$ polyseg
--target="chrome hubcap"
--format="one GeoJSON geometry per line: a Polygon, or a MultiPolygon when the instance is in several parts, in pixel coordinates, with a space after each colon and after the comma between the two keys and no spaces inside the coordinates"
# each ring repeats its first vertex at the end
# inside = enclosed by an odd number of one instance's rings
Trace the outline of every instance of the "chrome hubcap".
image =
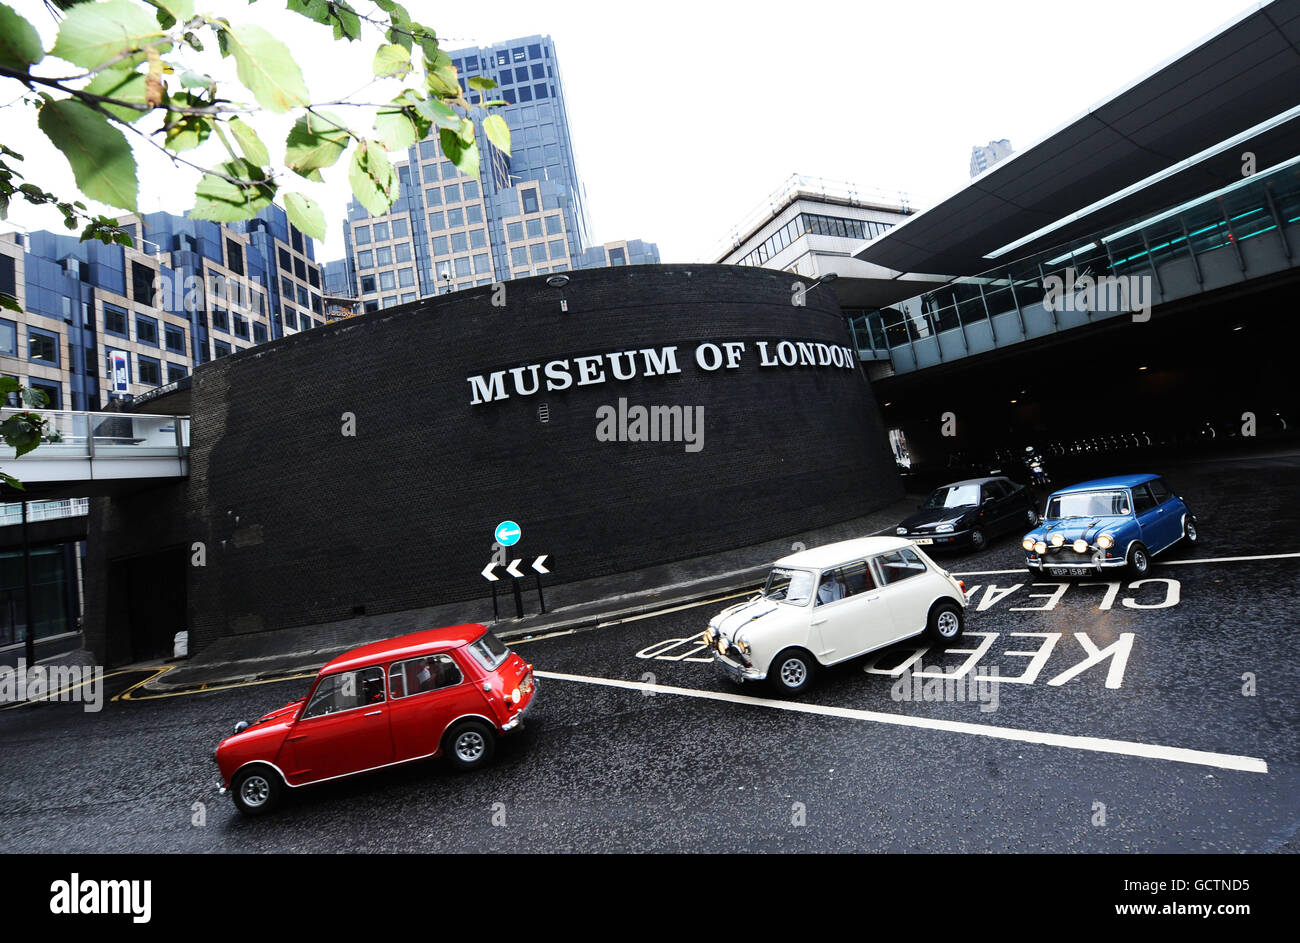
{"type": "Polygon", "coordinates": [[[982,531],[976,530],[971,533],[972,544],[977,548],[982,548],[985,543],[985,536],[982,531]]]}
{"type": "Polygon", "coordinates": [[[1195,524],[1189,520],[1186,525],[1186,535],[1188,539],[1194,542],[1197,538],[1197,533],[1195,524]]]}
{"type": "Polygon", "coordinates": [[[457,738],[455,746],[455,751],[458,758],[466,762],[473,762],[481,757],[485,749],[485,743],[482,735],[476,731],[466,731],[457,738]]]}
{"type": "Polygon", "coordinates": [[[1139,551],[1135,553],[1134,560],[1135,569],[1139,572],[1145,572],[1147,568],[1147,558],[1145,553],[1139,551]]]}
{"type": "Polygon", "coordinates": [[[807,675],[807,668],[799,659],[791,658],[784,662],[780,670],[780,678],[787,687],[797,687],[805,682],[807,675]]]}
{"type": "Polygon", "coordinates": [[[959,620],[955,613],[950,611],[946,611],[940,614],[937,623],[937,627],[939,632],[943,637],[948,638],[954,637],[959,627],[959,620]]]}
{"type": "Polygon", "coordinates": [[[1029,526],[1034,527],[1038,522],[1038,516],[1036,512],[1032,510],[1027,512],[1027,519],[1029,526]]]}
{"type": "Polygon", "coordinates": [[[256,807],[266,803],[270,793],[270,782],[258,774],[245,779],[241,787],[241,797],[245,804],[251,807],[256,807]]]}

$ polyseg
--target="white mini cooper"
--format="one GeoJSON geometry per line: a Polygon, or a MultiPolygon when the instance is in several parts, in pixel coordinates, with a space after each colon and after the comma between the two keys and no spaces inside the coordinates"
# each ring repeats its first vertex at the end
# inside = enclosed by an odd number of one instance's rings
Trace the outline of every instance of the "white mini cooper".
{"type": "Polygon", "coordinates": [[[894,537],[866,537],[804,550],[776,561],[760,594],[713,617],[703,637],[713,653],[716,668],[736,682],[768,680],[782,694],[798,693],[808,687],[818,666],[829,666],[926,632],[938,644],[947,644],[962,636],[966,603],[965,586],[936,564],[910,540],[894,537]]]}

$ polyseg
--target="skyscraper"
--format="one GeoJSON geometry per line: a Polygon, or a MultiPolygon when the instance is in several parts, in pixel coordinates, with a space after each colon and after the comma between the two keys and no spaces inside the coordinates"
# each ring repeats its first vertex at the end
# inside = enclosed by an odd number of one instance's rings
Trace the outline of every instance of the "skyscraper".
{"type": "Polygon", "coordinates": [[[990,141],[987,146],[973,146],[970,164],[970,175],[972,179],[1013,153],[1014,149],[1006,138],[995,141],[990,141]]]}
{"type": "MultiPolygon", "coordinates": [[[[510,103],[500,111],[511,131],[511,155],[492,147],[479,127],[480,179],[464,176],[442,156],[435,136],[409,148],[405,161],[397,161],[400,195],[387,214],[374,218],[355,200],[350,203],[344,229],[348,272],[367,311],[451,290],[605,262],[606,253],[590,253],[586,196],[576,165],[561,75],[552,39],[535,35],[488,46],[449,51],[467,98],[477,103],[480,93],[468,89],[468,78],[477,74],[496,80],[499,87],[485,95],[510,103]]],[[[658,260],[657,249],[650,245],[640,258],[658,260]]]]}

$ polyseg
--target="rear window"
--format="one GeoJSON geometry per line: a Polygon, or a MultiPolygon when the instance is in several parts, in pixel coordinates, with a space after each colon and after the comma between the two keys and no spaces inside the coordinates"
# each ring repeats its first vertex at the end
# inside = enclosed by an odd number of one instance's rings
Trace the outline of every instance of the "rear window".
{"type": "Polygon", "coordinates": [[[469,645],[468,649],[474,658],[487,670],[492,670],[496,668],[505,660],[509,653],[509,648],[489,631],[476,641],[469,645]]]}

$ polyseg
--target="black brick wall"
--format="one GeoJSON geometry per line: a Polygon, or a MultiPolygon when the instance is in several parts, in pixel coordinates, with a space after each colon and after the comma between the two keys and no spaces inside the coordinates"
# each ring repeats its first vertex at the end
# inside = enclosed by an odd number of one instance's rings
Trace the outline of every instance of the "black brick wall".
{"type": "MultiPolygon", "coordinates": [[[[178,520],[208,546],[208,566],[191,570],[188,600],[192,651],[224,635],[348,618],[361,605],[370,614],[484,596],[488,585],[481,577],[497,522],[513,518],[524,528],[514,556],[550,553],[555,582],[606,574],[778,537],[864,514],[902,495],[876,404],[858,369],[759,367],[754,341],[787,339],[851,345],[831,289],[813,290],[802,308],[791,304],[793,275],[757,269],[719,266],[638,266],[575,272],[565,288],[548,287],[544,277],[506,282],[506,306],[493,308],[488,287],[349,319],[202,366],[193,373],[191,478],[163,507],[170,524],[154,521],[160,541],[175,542],[178,520]],[[577,387],[471,407],[468,376],[552,359],[675,343],[681,374],[577,387]],[[688,454],[681,443],[601,443],[595,438],[597,408],[623,397],[631,404],[705,406],[704,449],[688,454]],[[741,368],[705,373],[694,362],[698,342],[747,341],[741,368]],[[342,436],[343,413],[356,414],[356,437],[342,436]],[[537,420],[540,403],[549,405],[550,422],[537,420]]],[[[92,535],[105,541],[102,560],[137,550],[144,536],[138,520],[102,510],[92,518],[92,535]]]]}

